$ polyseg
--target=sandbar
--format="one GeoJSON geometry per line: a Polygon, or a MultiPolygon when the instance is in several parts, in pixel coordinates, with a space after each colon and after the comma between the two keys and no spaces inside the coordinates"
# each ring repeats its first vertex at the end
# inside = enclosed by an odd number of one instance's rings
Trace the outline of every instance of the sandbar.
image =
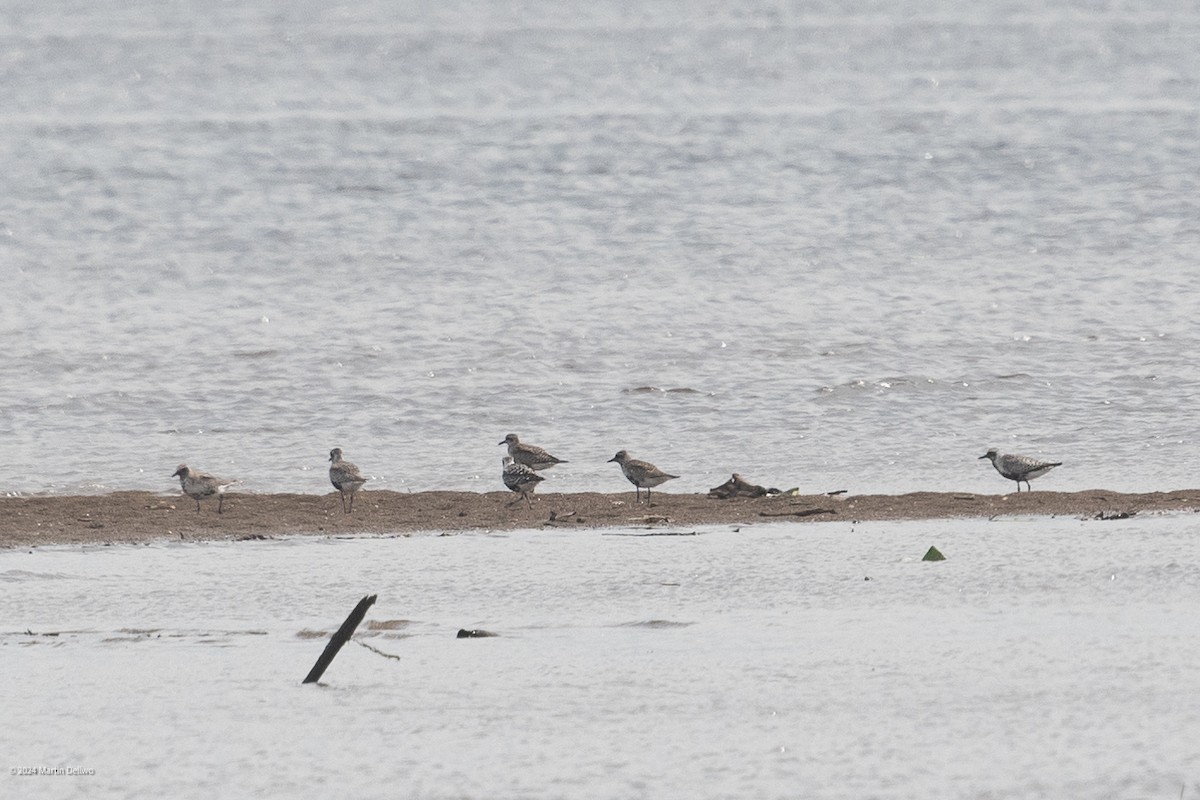
{"type": "Polygon", "coordinates": [[[548,493],[537,496],[532,509],[510,492],[438,491],[403,493],[381,490],[360,492],[351,515],[343,514],[338,494],[227,494],[223,514],[217,515],[214,501],[205,501],[197,514],[195,502],[184,496],[126,490],[103,495],[62,496],[52,495],[0,498],[0,548],[21,548],[47,545],[142,543],[166,540],[210,541],[259,539],[299,535],[397,535],[548,528],[577,529],[605,528],[684,532],[696,526],[768,524],[778,522],[851,522],[1027,516],[1066,516],[1098,520],[1121,519],[1143,513],[1193,512],[1200,508],[1200,489],[1133,494],[1104,490],[1072,492],[1039,491],[993,495],[958,492],[923,492],[893,495],[819,495],[716,499],[704,494],[653,493],[653,505],[635,503],[633,493],[548,493]]]}

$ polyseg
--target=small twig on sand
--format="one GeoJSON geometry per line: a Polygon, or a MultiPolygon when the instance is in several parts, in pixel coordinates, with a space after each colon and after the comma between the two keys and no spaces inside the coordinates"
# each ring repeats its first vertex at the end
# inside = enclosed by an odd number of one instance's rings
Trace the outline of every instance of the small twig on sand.
{"type": "Polygon", "coordinates": [[[803,517],[811,516],[821,514],[836,514],[836,510],[830,509],[815,508],[817,509],[808,509],[796,511],[784,512],[772,512],[760,511],[760,516],[767,517],[786,517],[790,516],[803,517]]]}
{"type": "Polygon", "coordinates": [[[387,653],[364,642],[357,638],[352,640],[363,647],[379,655],[389,659],[398,660],[402,658],[398,655],[387,653]]]}

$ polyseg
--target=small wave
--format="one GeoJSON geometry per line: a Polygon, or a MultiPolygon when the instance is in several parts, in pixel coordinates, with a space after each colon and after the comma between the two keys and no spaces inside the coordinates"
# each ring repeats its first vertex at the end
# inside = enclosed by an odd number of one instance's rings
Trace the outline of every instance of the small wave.
{"type": "Polygon", "coordinates": [[[231,630],[213,629],[181,630],[174,630],[162,628],[131,628],[120,628],[113,633],[124,635],[156,638],[214,640],[219,637],[268,636],[268,631],[261,629],[235,629],[231,630]]]}
{"type": "Polygon", "coordinates": [[[17,582],[41,580],[54,580],[65,579],[71,576],[59,573],[41,573],[18,569],[14,569],[0,572],[0,582],[8,582],[13,583],[17,582]]]}
{"type": "Polygon", "coordinates": [[[156,640],[173,640],[194,641],[198,643],[225,646],[234,638],[248,636],[266,636],[269,632],[259,629],[237,630],[175,630],[160,628],[146,628],[129,627],[112,630],[89,630],[67,629],[44,631],[27,630],[0,633],[0,637],[17,639],[24,643],[29,640],[54,640],[56,644],[62,644],[64,640],[84,642],[93,641],[109,643],[142,642],[156,640]]]}
{"type": "Polygon", "coordinates": [[[859,379],[832,386],[826,385],[816,390],[818,394],[826,395],[835,394],[849,394],[865,392],[880,393],[905,390],[931,390],[966,387],[966,383],[959,381],[950,382],[924,376],[895,376],[869,380],[859,379]]]}
{"type": "Polygon", "coordinates": [[[368,620],[365,625],[365,629],[375,631],[402,629],[414,623],[408,620],[368,620]]]}
{"type": "Polygon", "coordinates": [[[695,623],[689,622],[685,622],[657,619],[625,623],[622,623],[616,627],[640,628],[653,629],[672,629],[689,627],[695,623]]]}
{"type": "Polygon", "coordinates": [[[302,629],[296,633],[297,638],[304,639],[316,639],[327,638],[332,634],[328,631],[306,629],[302,629]]]}
{"type": "Polygon", "coordinates": [[[640,386],[622,390],[623,394],[685,394],[704,395],[711,396],[712,392],[707,392],[689,387],[676,387],[664,388],[652,386],[640,386]]]}
{"type": "Polygon", "coordinates": [[[332,187],[332,191],[336,193],[386,193],[391,191],[383,186],[372,184],[340,184],[332,187]]]}

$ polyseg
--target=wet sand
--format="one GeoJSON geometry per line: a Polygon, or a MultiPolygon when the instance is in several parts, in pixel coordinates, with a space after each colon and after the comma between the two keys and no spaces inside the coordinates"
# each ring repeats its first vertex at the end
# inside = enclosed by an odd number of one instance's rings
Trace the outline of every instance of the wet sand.
{"type": "Polygon", "coordinates": [[[591,493],[539,495],[532,510],[511,493],[427,492],[405,494],[379,490],[359,493],[353,515],[343,515],[338,495],[260,494],[227,494],[223,514],[217,515],[215,501],[204,501],[200,514],[189,498],[144,492],[121,492],[100,496],[0,497],[0,547],[13,548],[57,544],[139,543],[160,540],[239,540],[291,535],[407,534],[421,532],[487,531],[545,527],[568,528],[649,528],[664,532],[684,532],[695,526],[714,524],[744,525],[777,522],[839,522],[1011,516],[1072,516],[1087,519],[1109,519],[1149,512],[1195,511],[1200,508],[1200,489],[1138,494],[1098,490],[1068,493],[1039,491],[1001,495],[926,492],[898,495],[782,496],[720,500],[701,494],[655,493],[653,506],[635,504],[633,493],[607,494],[591,493]]]}

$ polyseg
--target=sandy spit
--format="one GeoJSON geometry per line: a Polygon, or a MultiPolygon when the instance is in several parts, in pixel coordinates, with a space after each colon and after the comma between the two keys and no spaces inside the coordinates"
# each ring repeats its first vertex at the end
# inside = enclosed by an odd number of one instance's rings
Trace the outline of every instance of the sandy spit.
{"type": "Polygon", "coordinates": [[[40,545],[134,543],[167,540],[240,540],[292,535],[398,534],[549,527],[562,528],[647,528],[667,532],[713,524],[745,525],[778,522],[838,522],[1016,516],[1071,516],[1087,519],[1122,518],[1140,513],[1200,510],[1200,490],[1128,494],[1104,490],[986,495],[926,492],[898,495],[783,496],[718,500],[702,494],[655,493],[653,505],[635,504],[633,494],[572,493],[539,495],[532,510],[511,493],[434,492],[400,493],[379,490],[360,493],[352,515],[343,515],[338,494],[227,494],[223,514],[217,515],[215,501],[205,501],[199,514],[190,498],[143,492],[120,492],[98,496],[0,497],[0,548],[20,548],[40,545]]]}

